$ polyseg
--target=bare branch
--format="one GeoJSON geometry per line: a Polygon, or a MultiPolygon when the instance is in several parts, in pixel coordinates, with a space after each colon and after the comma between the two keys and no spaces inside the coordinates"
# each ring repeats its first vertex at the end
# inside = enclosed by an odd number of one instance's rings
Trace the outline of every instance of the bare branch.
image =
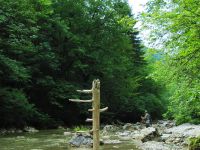
{"type": "Polygon", "coordinates": [[[94,109],[88,109],[88,111],[94,111],[94,109]]]}
{"type": "Polygon", "coordinates": [[[86,103],[94,101],[92,100],[86,100],[74,99],[69,99],[69,101],[76,102],[81,102],[86,103]]]}
{"type": "Polygon", "coordinates": [[[106,108],[100,109],[100,112],[104,112],[104,111],[108,110],[108,107],[104,107],[106,108]]]}
{"type": "Polygon", "coordinates": [[[86,122],[92,122],[94,120],[89,118],[88,118],[87,117],[86,122]]]}
{"type": "Polygon", "coordinates": [[[84,93],[92,93],[92,90],[77,90],[77,92],[84,93]]]}

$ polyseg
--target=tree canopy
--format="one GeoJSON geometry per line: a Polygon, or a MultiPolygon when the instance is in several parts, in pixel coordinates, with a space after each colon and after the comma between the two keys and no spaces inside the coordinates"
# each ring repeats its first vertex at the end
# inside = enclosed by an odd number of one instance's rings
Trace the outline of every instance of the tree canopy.
{"type": "Polygon", "coordinates": [[[168,112],[166,114],[167,117],[176,119],[178,124],[186,122],[200,123],[200,100],[199,102],[200,94],[200,25],[199,8],[200,2],[197,0],[150,0],[147,5],[147,11],[141,15],[140,19],[143,23],[143,28],[150,30],[149,41],[151,44],[152,49],[149,49],[148,58],[156,58],[151,66],[153,71],[151,76],[160,83],[162,83],[166,86],[168,94],[164,93],[169,96],[165,97],[169,100],[168,112]],[[154,57],[157,55],[159,58],[154,57]]]}
{"type": "Polygon", "coordinates": [[[110,107],[109,111],[102,115],[102,121],[106,122],[119,120],[126,121],[139,121],[141,115],[146,108],[155,118],[160,117],[165,108],[160,93],[161,86],[152,79],[147,77],[148,73],[147,63],[143,56],[145,51],[138,36],[138,32],[133,28],[136,22],[131,13],[131,9],[125,0],[78,0],[74,1],[70,0],[19,0],[15,1],[11,0],[0,0],[0,105],[0,127],[22,127],[28,125],[36,126],[40,128],[47,127],[54,127],[60,124],[64,124],[68,125],[78,123],[83,123],[87,115],[88,105],[80,105],[69,102],[68,98],[87,98],[82,95],[76,93],[76,89],[90,88],[92,80],[96,78],[100,79],[102,84],[101,93],[101,104],[110,107]]]}

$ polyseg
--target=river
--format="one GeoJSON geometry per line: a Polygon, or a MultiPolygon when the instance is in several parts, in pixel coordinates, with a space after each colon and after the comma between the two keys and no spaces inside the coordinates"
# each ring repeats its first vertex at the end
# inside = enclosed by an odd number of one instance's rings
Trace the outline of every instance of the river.
{"type": "MultiPolygon", "coordinates": [[[[64,136],[64,134],[63,134],[65,130],[61,129],[56,129],[58,130],[43,130],[36,133],[28,133],[12,134],[8,135],[0,136],[0,150],[92,150],[90,149],[76,148],[72,148],[68,145],[68,141],[69,141],[71,137],[69,136],[64,136]]],[[[118,149],[119,150],[137,150],[134,145],[131,141],[127,141],[120,144],[112,144],[104,145],[100,147],[100,150],[114,150],[118,149]]]]}

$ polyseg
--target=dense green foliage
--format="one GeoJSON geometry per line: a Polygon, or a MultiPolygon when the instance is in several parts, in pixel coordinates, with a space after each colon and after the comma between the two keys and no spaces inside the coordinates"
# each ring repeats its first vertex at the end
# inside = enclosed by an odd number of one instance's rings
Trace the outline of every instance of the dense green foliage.
{"type": "Polygon", "coordinates": [[[132,17],[130,9],[126,1],[122,0],[78,0],[74,1],[70,0],[5,0],[0,0],[0,105],[0,127],[10,127],[14,126],[21,127],[28,125],[33,125],[37,127],[53,127],[57,124],[63,123],[68,124],[83,122],[88,114],[87,109],[92,106],[75,104],[68,101],[69,98],[88,98],[75,92],[76,89],[91,88],[91,83],[93,79],[98,78],[101,80],[101,98],[102,106],[109,106],[109,111],[102,116],[102,121],[112,121],[118,119],[125,121],[134,121],[139,120],[140,116],[145,109],[149,110],[154,117],[160,117],[164,109],[159,92],[160,87],[151,79],[146,77],[148,73],[146,66],[140,41],[137,37],[137,32],[133,28],[136,22],[132,17]]]}
{"type": "Polygon", "coordinates": [[[143,23],[143,27],[150,30],[150,35],[148,39],[151,44],[149,44],[153,49],[148,49],[147,56],[148,60],[153,60],[151,66],[152,71],[154,72],[150,75],[159,83],[163,83],[166,87],[167,93],[165,91],[165,98],[169,100],[168,112],[165,115],[166,117],[171,118],[175,118],[178,124],[186,122],[200,123],[200,23],[200,8],[199,10],[200,1],[196,0],[150,0],[147,6],[147,12],[142,14],[141,19],[143,23]]]}

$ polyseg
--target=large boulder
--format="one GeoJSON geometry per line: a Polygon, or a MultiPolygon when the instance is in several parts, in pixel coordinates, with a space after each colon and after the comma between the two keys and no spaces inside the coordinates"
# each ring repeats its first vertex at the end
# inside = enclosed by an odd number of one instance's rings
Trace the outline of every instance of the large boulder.
{"type": "Polygon", "coordinates": [[[171,128],[175,126],[175,122],[170,120],[158,120],[156,124],[152,125],[156,128],[157,128],[158,134],[161,135],[162,135],[165,130],[171,128]]]}
{"type": "MultiPolygon", "coordinates": [[[[91,148],[93,145],[93,139],[91,135],[86,133],[78,133],[74,135],[69,142],[69,145],[72,147],[89,148],[91,148]]],[[[104,143],[104,142],[101,138],[100,140],[100,145],[103,145],[104,143]]]]}
{"type": "Polygon", "coordinates": [[[186,123],[184,124],[170,128],[165,130],[165,133],[180,134],[181,134],[186,137],[196,137],[200,136],[200,125],[196,125],[188,123],[186,123]]]}
{"type": "Polygon", "coordinates": [[[156,137],[158,136],[158,134],[156,128],[152,127],[147,127],[149,128],[145,128],[140,131],[134,132],[133,131],[132,137],[133,139],[140,140],[143,142],[145,142],[151,140],[156,137]]]}
{"type": "Polygon", "coordinates": [[[200,125],[195,125],[187,123],[177,126],[175,126],[171,128],[169,128],[163,131],[161,138],[162,141],[169,144],[173,144],[187,146],[189,144],[188,139],[192,137],[196,137],[200,136],[200,125]]]}
{"type": "Polygon", "coordinates": [[[72,137],[72,138],[69,142],[69,144],[73,147],[82,147],[80,146],[87,147],[92,147],[92,137],[89,135],[77,134],[72,137]]]}

